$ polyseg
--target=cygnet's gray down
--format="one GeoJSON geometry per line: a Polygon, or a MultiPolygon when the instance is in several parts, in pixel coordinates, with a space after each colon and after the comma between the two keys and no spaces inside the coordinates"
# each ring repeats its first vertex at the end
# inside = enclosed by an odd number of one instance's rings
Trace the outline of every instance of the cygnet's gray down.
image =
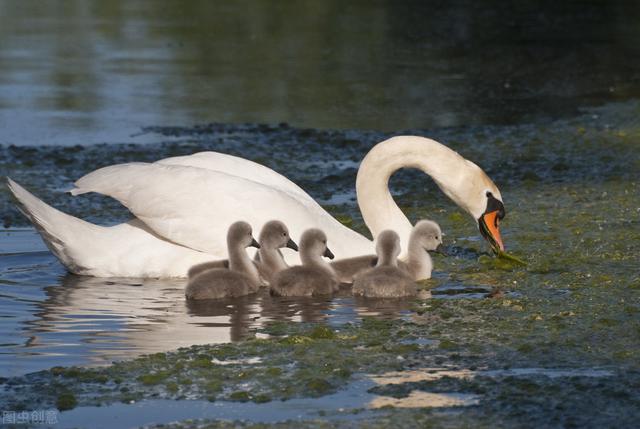
{"type": "Polygon", "coordinates": [[[263,227],[259,238],[260,248],[257,255],[258,259],[254,261],[258,269],[263,284],[271,284],[275,275],[279,272],[288,268],[280,249],[286,247],[298,251],[298,247],[295,242],[291,239],[288,229],[284,223],[280,221],[274,220],[266,223],[263,227]]]}
{"type": "Polygon", "coordinates": [[[378,261],[375,267],[356,275],[353,285],[352,291],[354,295],[359,296],[382,298],[397,298],[415,295],[417,291],[415,282],[411,276],[405,271],[399,268],[397,262],[397,258],[401,251],[400,244],[400,238],[396,232],[389,230],[384,230],[378,236],[376,242],[376,249],[378,261]]]}
{"type": "Polygon", "coordinates": [[[253,237],[251,227],[247,222],[239,221],[230,226],[227,235],[227,242],[229,257],[229,268],[216,268],[205,271],[190,278],[185,291],[186,298],[192,300],[218,299],[241,296],[256,292],[260,285],[258,270],[247,254],[245,249],[250,246],[259,248],[260,246],[253,237]]]}
{"type": "Polygon", "coordinates": [[[271,285],[271,294],[279,296],[299,296],[328,295],[338,290],[339,283],[330,265],[324,260],[323,256],[333,259],[333,255],[327,246],[327,237],[320,229],[310,229],[304,232],[300,240],[300,254],[302,265],[288,268],[276,274],[271,285]]]}
{"type": "MultiPolygon", "coordinates": [[[[407,263],[398,259],[398,267],[403,270],[411,274],[414,280],[421,280],[430,278],[432,267],[431,257],[425,252],[436,250],[442,242],[442,235],[439,226],[435,222],[427,220],[420,220],[414,227],[410,236],[408,247],[408,254],[407,263]]],[[[378,262],[378,255],[363,255],[363,256],[341,259],[330,263],[341,283],[352,283],[357,274],[376,266],[378,262]]]]}

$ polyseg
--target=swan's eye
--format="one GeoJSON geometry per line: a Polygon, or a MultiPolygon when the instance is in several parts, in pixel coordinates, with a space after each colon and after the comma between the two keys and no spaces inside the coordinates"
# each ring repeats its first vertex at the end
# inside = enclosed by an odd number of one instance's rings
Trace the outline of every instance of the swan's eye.
{"type": "Polygon", "coordinates": [[[440,238],[436,235],[435,238],[437,240],[440,238]]]}
{"type": "Polygon", "coordinates": [[[286,238],[287,234],[288,233],[283,233],[283,237],[284,235],[286,238]]]}

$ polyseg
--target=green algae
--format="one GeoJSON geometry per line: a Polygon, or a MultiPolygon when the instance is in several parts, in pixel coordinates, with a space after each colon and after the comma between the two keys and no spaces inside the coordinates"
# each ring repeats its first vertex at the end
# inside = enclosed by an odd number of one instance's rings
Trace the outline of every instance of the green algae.
{"type": "Polygon", "coordinates": [[[63,411],[72,409],[76,407],[78,402],[76,398],[73,393],[64,391],[60,393],[56,400],[55,405],[58,410],[63,411]]]}
{"type": "Polygon", "coordinates": [[[249,392],[243,391],[234,391],[236,392],[232,392],[229,396],[229,400],[234,401],[243,402],[247,402],[251,400],[251,395],[249,392]]]}
{"type": "Polygon", "coordinates": [[[308,334],[309,338],[316,339],[332,339],[336,338],[336,336],[333,330],[325,326],[321,325],[320,325],[316,327],[308,334]]]}
{"type": "Polygon", "coordinates": [[[497,255],[498,258],[507,260],[508,261],[514,263],[518,265],[526,266],[528,264],[523,260],[521,259],[516,256],[503,251],[499,251],[497,255]]]}
{"type": "Polygon", "coordinates": [[[305,384],[306,393],[310,396],[321,396],[326,394],[334,390],[334,387],[327,380],[319,378],[313,378],[305,384]]]}

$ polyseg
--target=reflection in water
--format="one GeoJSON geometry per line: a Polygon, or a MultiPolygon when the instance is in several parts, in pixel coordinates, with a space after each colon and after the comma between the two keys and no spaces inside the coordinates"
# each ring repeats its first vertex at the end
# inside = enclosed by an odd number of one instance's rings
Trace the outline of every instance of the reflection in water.
{"type": "MultiPolygon", "coordinates": [[[[4,318],[0,335],[0,375],[25,373],[57,365],[103,364],[144,354],[171,350],[192,345],[238,341],[254,336],[256,330],[273,321],[322,322],[336,325],[355,321],[364,316],[395,318],[407,316],[412,301],[354,301],[347,288],[332,298],[294,298],[272,297],[264,288],[257,294],[228,300],[187,303],[184,297],[185,279],[105,279],[66,274],[49,252],[10,253],[0,246],[0,316],[4,318]]],[[[35,235],[34,231],[25,231],[16,242],[22,242],[35,235]]]]}
{"type": "MultiPolygon", "coordinates": [[[[250,328],[254,326],[254,321],[258,318],[255,314],[259,314],[260,302],[259,294],[255,294],[236,298],[211,301],[185,301],[188,314],[191,320],[190,324],[194,326],[194,332],[198,328],[215,328],[210,331],[219,331],[228,332],[229,337],[227,341],[239,341],[251,336],[251,332],[250,328]]],[[[209,342],[226,342],[213,340],[209,342]]]]}
{"type": "Polygon", "coordinates": [[[378,298],[354,297],[354,307],[359,316],[363,317],[370,316],[374,316],[391,319],[396,318],[407,318],[409,314],[409,310],[415,302],[415,299],[410,297],[406,298],[390,299],[378,298]]]}

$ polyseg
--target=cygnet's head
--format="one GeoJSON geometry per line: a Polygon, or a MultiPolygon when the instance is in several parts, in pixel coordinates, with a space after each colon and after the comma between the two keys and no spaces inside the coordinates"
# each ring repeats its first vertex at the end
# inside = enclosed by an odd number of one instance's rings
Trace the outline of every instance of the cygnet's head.
{"type": "Polygon", "coordinates": [[[296,251],[298,250],[298,246],[290,237],[288,229],[283,222],[277,220],[273,220],[266,223],[263,227],[260,234],[259,241],[262,247],[275,249],[285,247],[291,248],[296,251]]]}
{"type": "Polygon", "coordinates": [[[300,241],[300,253],[306,256],[324,256],[334,260],[334,256],[327,246],[327,238],[325,233],[318,229],[313,228],[305,231],[302,235],[300,241]]]}
{"type": "Polygon", "coordinates": [[[438,224],[429,220],[419,220],[414,227],[411,234],[411,241],[415,242],[422,248],[427,251],[435,251],[439,245],[442,244],[442,233],[438,224]]]}
{"type": "Polygon", "coordinates": [[[227,237],[227,242],[229,246],[241,246],[244,248],[252,246],[253,247],[260,248],[260,246],[252,235],[252,228],[247,222],[239,221],[234,223],[229,227],[227,237]]]}
{"type": "Polygon", "coordinates": [[[392,230],[383,230],[378,236],[376,242],[376,253],[379,260],[388,263],[397,259],[401,251],[400,238],[398,234],[392,230]]]}

